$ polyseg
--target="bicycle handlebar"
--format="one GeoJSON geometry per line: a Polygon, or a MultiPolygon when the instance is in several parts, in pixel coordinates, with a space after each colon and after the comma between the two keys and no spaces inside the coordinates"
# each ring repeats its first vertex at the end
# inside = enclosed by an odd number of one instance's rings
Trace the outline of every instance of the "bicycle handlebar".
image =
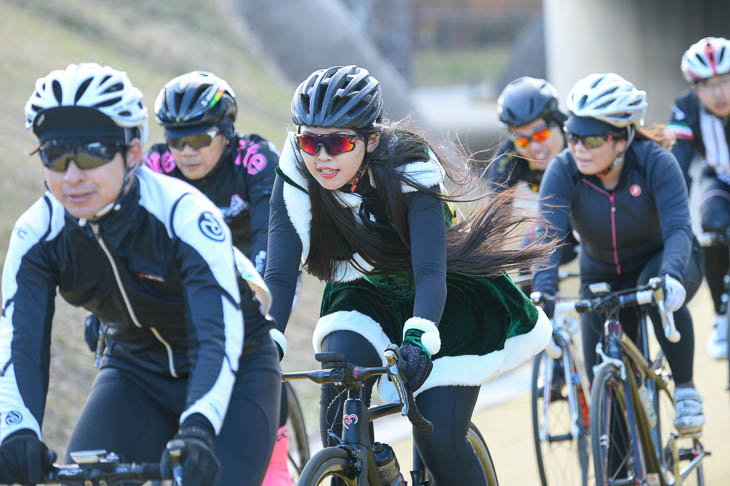
{"type": "Polygon", "coordinates": [[[383,352],[388,366],[382,367],[360,367],[344,362],[341,356],[335,355],[334,360],[326,360],[328,369],[286,373],[282,373],[283,381],[306,379],[319,384],[332,384],[358,390],[369,377],[380,375],[387,375],[388,379],[394,384],[402,406],[400,415],[407,416],[409,420],[417,429],[426,434],[431,434],[433,430],[433,424],[424,417],[419,411],[411,390],[405,386],[405,382],[398,366],[400,356],[398,347],[392,344],[383,352]]]}
{"type": "Polygon", "coordinates": [[[608,315],[614,314],[621,309],[638,305],[653,304],[658,308],[665,336],[670,342],[675,343],[680,340],[681,336],[675,325],[673,313],[666,311],[664,297],[665,277],[652,277],[647,284],[631,289],[605,293],[589,299],[572,299],[562,300],[554,296],[543,294],[539,292],[533,292],[530,297],[533,302],[538,305],[546,301],[555,301],[557,309],[558,304],[562,313],[576,312],[580,314],[595,311],[608,315]]]}
{"type": "Polygon", "coordinates": [[[78,462],[75,464],[53,465],[41,484],[55,484],[60,483],[71,486],[77,485],[82,486],[104,484],[113,485],[128,481],[157,481],[170,478],[162,477],[159,463],[119,463],[119,457],[114,453],[108,453],[102,449],[95,451],[86,451],[71,453],[72,458],[78,462]]]}

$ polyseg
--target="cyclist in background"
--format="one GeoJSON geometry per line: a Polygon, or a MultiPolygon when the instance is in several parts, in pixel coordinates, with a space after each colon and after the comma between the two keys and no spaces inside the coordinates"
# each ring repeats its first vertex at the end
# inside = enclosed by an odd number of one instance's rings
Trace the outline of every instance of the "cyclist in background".
{"type": "MultiPolygon", "coordinates": [[[[588,287],[595,282],[608,282],[615,291],[645,283],[653,276],[666,276],[666,309],[673,314],[682,340],[671,344],[665,337],[657,309],[652,306],[650,313],[656,336],[668,360],[674,377],[676,407],[675,426],[681,433],[700,430],[705,421],[701,397],[693,384],[693,356],[694,348],[692,319],[684,301],[695,293],[701,281],[701,252],[698,245],[693,245],[686,185],[676,159],[659,144],[670,143],[661,127],[651,129],[641,128],[646,107],[646,93],[635,88],[633,84],[614,73],[590,75],[576,83],[567,99],[571,116],[565,126],[569,149],[562,152],[550,165],[541,184],[541,213],[550,223],[550,234],[559,241],[564,238],[570,221],[581,238],[580,268],[582,297],[593,297],[588,287]]],[[[583,348],[586,366],[591,380],[596,360],[595,347],[602,332],[601,316],[591,313],[582,315],[583,348]]],[[[551,266],[536,273],[534,280],[535,290],[553,296],[557,288],[557,264],[560,259],[560,248],[551,257],[551,266]]],[[[635,340],[639,326],[636,310],[621,310],[620,318],[623,330],[635,340]]],[[[548,315],[552,314],[551,305],[545,305],[548,315]]]]}
{"type": "MultiPolygon", "coordinates": [[[[681,68],[685,78],[692,85],[675,100],[669,126],[678,139],[672,150],[684,172],[689,185],[689,167],[693,157],[698,156],[704,159],[700,180],[701,199],[701,223],[703,231],[724,233],[730,226],[730,153],[728,149],[730,132],[730,41],[723,38],[707,37],[689,47],[682,57],[681,68]]],[[[705,248],[705,274],[713,301],[716,316],[712,332],[707,346],[710,356],[716,359],[727,358],[727,315],[721,312],[722,297],[724,290],[724,279],[730,265],[727,245],[717,244],[705,248]]]]}
{"type": "MultiPolygon", "coordinates": [[[[405,128],[384,123],[382,95],[378,80],[358,66],[338,66],[316,71],[297,87],[290,106],[296,132],[290,134],[283,148],[272,197],[267,271],[265,279],[274,301],[271,314],[282,332],[287,324],[300,262],[313,275],[327,282],[322,301],[321,315],[312,339],[316,351],[341,352],[347,361],[362,366],[383,366],[382,352],[391,343],[399,344],[407,386],[416,391],[419,409],[435,426],[431,436],[414,431],[415,444],[438,485],[483,485],[481,467],[465,436],[481,383],[528,359],[543,348],[550,336],[551,325],[502,271],[531,263],[547,250],[537,243],[516,251],[504,249],[504,236],[522,221],[511,216],[510,197],[498,195],[464,221],[456,222],[441,188],[450,164],[423,139],[405,128]]],[[[341,423],[331,402],[343,399],[337,388],[323,385],[320,406],[320,427],[323,443],[328,444],[328,425],[341,423]]],[[[373,382],[367,383],[364,399],[369,404],[373,382]]]]}
{"type": "Polygon", "coordinates": [[[3,306],[0,324],[0,361],[4,370],[0,378],[0,482],[28,484],[41,481],[50,463],[40,431],[48,388],[52,322],[56,291],[71,305],[81,306],[99,316],[106,328],[106,346],[100,368],[66,451],[103,449],[118,453],[123,461],[160,462],[163,475],[171,476],[174,463],[169,451],[181,447],[183,485],[259,485],[264,477],[276,436],[281,375],[275,348],[269,336],[270,322],[262,315],[253,290],[236,274],[236,264],[252,266],[244,257],[235,262],[231,236],[219,208],[191,185],[153,172],[142,163],[148,116],[140,91],[133,86],[125,73],[90,62],[57,70],[38,80],[25,108],[27,126],[37,137],[48,191],[17,220],[5,260],[2,283],[3,306]]]}
{"type": "MultiPolygon", "coordinates": [[[[523,180],[537,197],[543,175],[549,164],[566,146],[563,125],[568,116],[558,109],[558,97],[556,89],[546,80],[524,76],[511,81],[503,90],[497,101],[497,110],[499,121],[509,132],[509,138],[501,145],[486,172],[485,177],[490,183],[494,191],[500,191],[516,185],[523,180]]],[[[561,256],[561,265],[572,261],[576,256],[578,242],[569,230],[561,256]]],[[[536,227],[531,224],[526,239],[527,243],[534,238],[536,227]]],[[[531,289],[529,283],[522,288],[529,296],[531,289]]]]}

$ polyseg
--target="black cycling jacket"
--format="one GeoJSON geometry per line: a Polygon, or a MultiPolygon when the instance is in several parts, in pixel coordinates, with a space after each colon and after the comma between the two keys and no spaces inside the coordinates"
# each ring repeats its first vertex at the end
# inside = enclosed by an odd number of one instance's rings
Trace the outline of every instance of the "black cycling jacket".
{"type": "Polygon", "coordinates": [[[497,191],[502,190],[507,187],[512,187],[521,181],[525,181],[533,192],[538,192],[542,179],[544,175],[544,171],[538,170],[531,167],[529,161],[520,156],[516,151],[513,140],[507,140],[500,147],[488,167],[484,177],[493,185],[493,189],[497,191]]]}
{"type": "MultiPolygon", "coordinates": [[[[217,432],[222,424],[243,346],[244,334],[242,299],[233,258],[230,234],[217,207],[192,186],[141,167],[118,208],[95,222],[82,222],[69,215],[58,200],[48,192],[19,218],[14,228],[4,265],[2,282],[3,310],[0,326],[0,361],[2,368],[0,388],[1,439],[21,428],[33,429],[39,437],[49,379],[50,337],[56,291],[71,305],[83,307],[99,316],[107,329],[107,346],[101,367],[114,366],[138,368],[164,376],[188,379],[186,408],[179,421],[196,412],[207,417],[217,432]]],[[[263,318],[246,323],[246,337],[269,325],[263,318]]]]}
{"type": "MultiPolygon", "coordinates": [[[[554,237],[563,240],[570,222],[581,238],[580,266],[582,275],[597,279],[602,275],[618,275],[639,270],[653,254],[663,250],[664,254],[659,275],[669,274],[681,282],[690,256],[692,236],[687,192],[678,163],[672,154],[653,142],[645,140],[632,142],[628,150],[618,185],[613,191],[606,191],[597,176],[586,176],[579,173],[571,153],[567,148],[554,159],[547,170],[540,189],[541,213],[554,229],[554,237]]],[[[534,289],[551,295],[556,292],[560,252],[559,248],[550,258],[550,267],[537,272],[533,281],[534,289]]]]}
{"type": "Polygon", "coordinates": [[[265,268],[268,232],[269,204],[274,178],[274,169],[278,164],[279,155],[275,147],[271,142],[256,134],[236,134],[214,169],[201,180],[188,180],[177,167],[174,158],[167,145],[163,143],[153,145],[147,155],[147,165],[155,171],[179,178],[198,188],[221,209],[226,223],[230,227],[234,243],[255,265],[258,272],[263,276],[265,268]]]}
{"type": "MultiPolygon", "coordinates": [[[[689,166],[696,153],[705,159],[706,151],[700,124],[700,116],[701,104],[692,88],[686,90],[676,99],[672,109],[671,118],[668,127],[676,136],[676,141],[671,150],[678,162],[689,187],[690,180],[689,175],[689,166]]],[[[726,118],[724,125],[725,139],[730,141],[730,124],[726,118]]],[[[715,176],[715,170],[708,164],[702,169],[711,175],[715,176]]]]}

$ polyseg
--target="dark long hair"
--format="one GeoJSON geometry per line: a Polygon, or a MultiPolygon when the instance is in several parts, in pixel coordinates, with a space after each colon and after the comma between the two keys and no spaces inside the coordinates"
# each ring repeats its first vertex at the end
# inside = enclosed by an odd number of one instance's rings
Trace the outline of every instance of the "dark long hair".
{"type": "Polygon", "coordinates": [[[524,224],[531,218],[513,213],[514,192],[506,191],[481,198],[475,195],[481,180],[466,166],[461,169],[451,162],[445,154],[427,141],[412,127],[405,128],[393,126],[379,128],[381,139],[375,151],[365,155],[366,174],[362,176],[368,188],[363,193],[363,205],[369,197],[377,197],[392,225],[381,217],[377,223],[366,217],[356,219],[351,210],[342,206],[337,200],[335,192],[324,189],[299,162],[299,170],[308,180],[308,191],[312,208],[309,254],[305,263],[308,272],[325,281],[332,281],[336,263],[340,260],[348,260],[357,270],[366,271],[350,257],[356,252],[377,270],[386,273],[411,268],[410,238],[406,200],[400,185],[405,184],[445,202],[470,203],[477,207],[456,224],[447,228],[446,237],[448,270],[480,276],[497,276],[504,272],[524,268],[546,260],[553,245],[540,240],[523,247],[519,244],[525,233],[524,224]],[[405,176],[400,167],[408,162],[427,161],[429,148],[435,153],[446,173],[447,178],[457,189],[450,195],[442,194],[440,190],[424,187],[405,176]]]}

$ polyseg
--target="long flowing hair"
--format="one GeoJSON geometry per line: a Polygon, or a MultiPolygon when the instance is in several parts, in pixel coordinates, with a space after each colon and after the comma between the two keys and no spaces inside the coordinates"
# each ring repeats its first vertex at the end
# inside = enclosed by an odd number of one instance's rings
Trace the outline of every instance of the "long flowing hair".
{"type": "Polygon", "coordinates": [[[369,197],[376,197],[384,209],[388,219],[373,221],[369,218],[356,218],[351,210],[343,206],[336,198],[335,191],[326,190],[311,176],[298,158],[298,169],[307,179],[312,214],[309,253],[305,263],[308,272],[322,280],[331,281],[338,261],[347,260],[360,271],[367,271],[352,258],[354,251],[379,272],[388,273],[411,268],[410,237],[406,199],[401,186],[406,185],[420,192],[428,194],[446,203],[469,203],[476,208],[446,231],[447,269],[466,274],[490,277],[514,270],[529,268],[532,264],[545,262],[555,245],[540,238],[526,246],[520,244],[526,231],[525,224],[538,219],[513,212],[514,192],[509,190],[483,197],[487,187],[467,163],[460,167],[450,161],[446,154],[430,143],[411,126],[379,126],[381,138],[377,148],[365,156],[366,174],[362,177],[370,187],[363,195],[364,201],[369,197]],[[428,160],[428,149],[435,153],[455,191],[449,196],[436,187],[424,187],[405,175],[401,167],[407,163],[428,160]]]}

